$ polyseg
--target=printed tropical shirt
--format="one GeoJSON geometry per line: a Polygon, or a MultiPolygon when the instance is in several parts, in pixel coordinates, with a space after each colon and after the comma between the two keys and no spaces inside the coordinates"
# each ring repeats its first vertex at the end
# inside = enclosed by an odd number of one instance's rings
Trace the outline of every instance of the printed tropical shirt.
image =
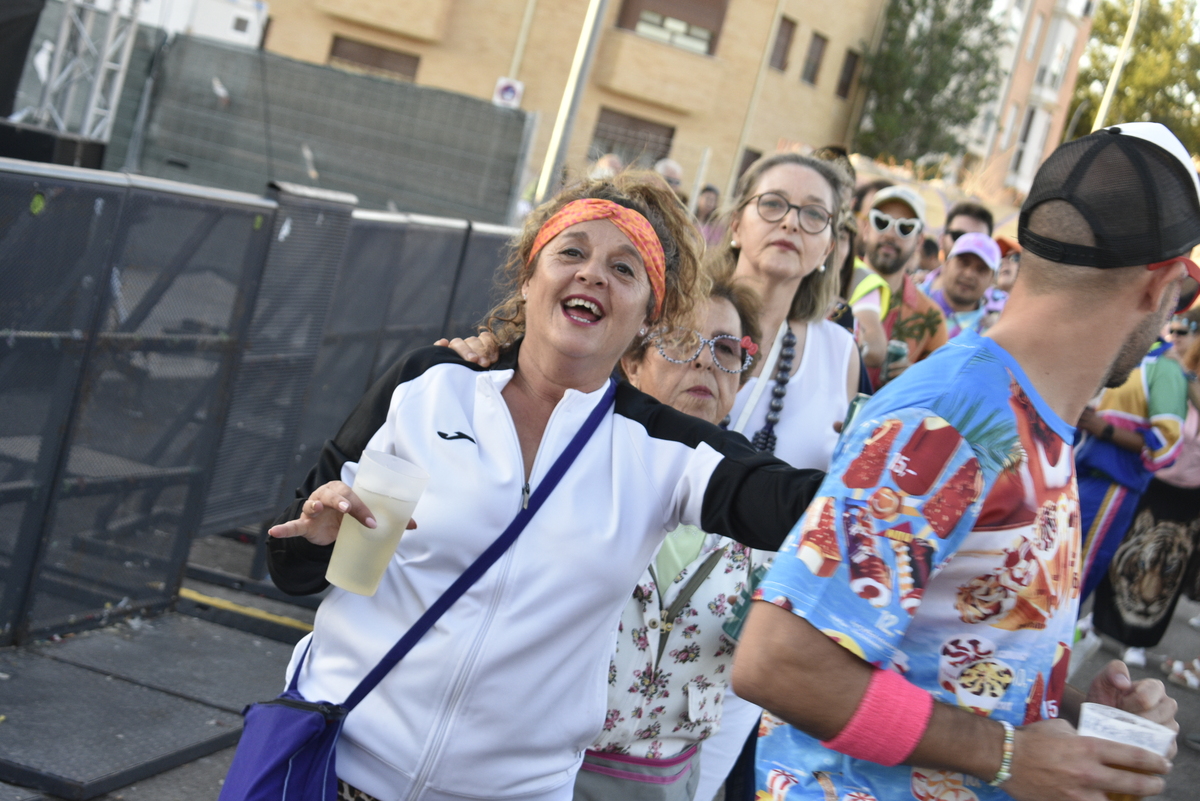
{"type": "MultiPolygon", "coordinates": [[[[902,292],[891,294],[888,310],[882,321],[887,339],[903,341],[908,345],[909,363],[915,363],[924,359],[948,341],[945,318],[937,304],[918,288],[909,276],[903,278],[902,292]]],[[[880,369],[867,368],[873,386],[880,386],[880,369]]]]}
{"type": "Polygon", "coordinates": [[[717,731],[720,723],[723,694],[729,681],[735,642],[722,630],[745,589],[751,550],[732,540],[709,533],[697,558],[663,584],[656,580],[653,566],[646,569],[622,615],[608,681],[608,708],[603,730],[589,750],[655,759],[674,757],[717,731]],[[693,575],[712,558],[716,561],[707,577],[694,590],[690,599],[669,614],[693,575]]]}
{"type": "MultiPolygon", "coordinates": [[[[1045,404],[1014,359],[991,340],[968,330],[874,396],[838,445],[830,471],[815,500],[789,536],[754,596],[795,612],[845,648],[876,667],[897,671],[944,703],[1019,725],[1056,716],[1065,685],[1079,594],[1080,519],[1072,449],[1074,431],[1045,404]]],[[[887,767],[842,755],[769,715],[764,715],[758,747],[758,798],[776,801],[995,801],[1008,795],[964,774],[904,766],[887,767]]]]}

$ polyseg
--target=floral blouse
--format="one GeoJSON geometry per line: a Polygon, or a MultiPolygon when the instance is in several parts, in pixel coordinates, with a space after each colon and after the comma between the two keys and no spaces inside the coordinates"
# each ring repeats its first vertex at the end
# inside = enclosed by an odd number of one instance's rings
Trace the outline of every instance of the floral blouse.
{"type": "Polygon", "coordinates": [[[699,555],[665,586],[660,587],[652,566],[645,571],[623,612],[608,678],[608,708],[603,730],[590,750],[646,758],[670,758],[717,732],[720,723],[722,697],[730,676],[735,642],[724,633],[723,626],[744,590],[750,562],[748,547],[711,533],[705,539],[699,555]],[[672,616],[671,611],[691,579],[710,559],[717,560],[708,575],[672,616]]]}

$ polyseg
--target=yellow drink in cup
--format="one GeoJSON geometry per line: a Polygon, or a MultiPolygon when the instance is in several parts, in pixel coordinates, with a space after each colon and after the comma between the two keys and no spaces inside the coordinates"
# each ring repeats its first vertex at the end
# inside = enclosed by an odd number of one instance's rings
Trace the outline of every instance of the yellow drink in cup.
{"type": "Polygon", "coordinates": [[[386,569],[412,516],[415,507],[429,480],[428,474],[418,466],[390,454],[364,450],[353,485],[354,492],[369,509],[377,524],[375,529],[367,528],[349,514],[344,514],[325,578],[335,586],[362,595],[371,596],[376,592],[386,569]]]}
{"type": "MultiPolygon", "coordinates": [[[[1166,757],[1176,737],[1175,732],[1166,727],[1116,708],[1094,703],[1083,703],[1081,707],[1078,732],[1082,735],[1136,746],[1166,757]]],[[[1119,793],[1106,793],[1110,801],[1138,801],[1138,796],[1119,793]]],[[[1147,772],[1119,765],[1108,765],[1117,769],[1146,774],[1147,772]]]]}

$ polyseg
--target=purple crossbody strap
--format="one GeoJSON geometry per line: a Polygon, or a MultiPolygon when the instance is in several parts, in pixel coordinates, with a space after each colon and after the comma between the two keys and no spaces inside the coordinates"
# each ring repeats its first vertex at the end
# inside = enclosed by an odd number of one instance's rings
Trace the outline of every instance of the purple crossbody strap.
{"type": "MultiPolygon", "coordinates": [[[[600,401],[530,496],[528,501],[505,530],[458,578],[399,640],[359,684],[342,705],[348,711],[358,705],[414,646],[436,622],[510,547],[555,488],[614,403],[617,384],[614,379],[610,379],[609,385],[600,401]]],[[[299,665],[292,678],[292,689],[295,688],[299,665]]]]}

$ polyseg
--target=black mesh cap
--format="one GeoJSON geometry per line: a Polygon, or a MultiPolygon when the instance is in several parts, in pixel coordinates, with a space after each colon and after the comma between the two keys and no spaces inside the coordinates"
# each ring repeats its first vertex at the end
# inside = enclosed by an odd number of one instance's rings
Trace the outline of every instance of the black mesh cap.
{"type": "Polygon", "coordinates": [[[1200,242],[1200,182],[1185,148],[1166,127],[1156,123],[1133,123],[1108,128],[1059,146],[1039,169],[1019,215],[1018,240],[1025,249],[1053,262],[1102,268],[1111,268],[1154,264],[1185,255],[1200,242]],[[1028,231],[1029,216],[1036,207],[1049,200],[1066,201],[1090,224],[1097,246],[1093,247],[1063,242],[1028,231]]]}

